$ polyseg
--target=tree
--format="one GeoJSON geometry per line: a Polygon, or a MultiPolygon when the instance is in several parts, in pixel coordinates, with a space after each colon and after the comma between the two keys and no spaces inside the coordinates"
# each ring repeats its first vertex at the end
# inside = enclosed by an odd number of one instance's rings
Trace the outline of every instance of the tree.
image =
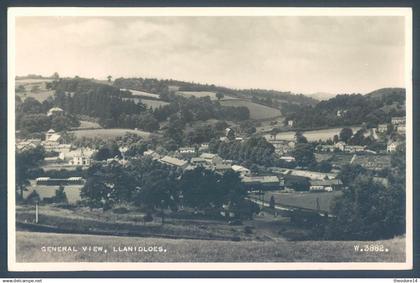
{"type": "Polygon", "coordinates": [[[224,94],[220,92],[217,92],[216,95],[217,99],[220,100],[224,97],[224,94]]]}
{"type": "Polygon", "coordinates": [[[315,165],[316,163],[312,145],[307,143],[297,143],[293,152],[293,156],[295,157],[296,162],[299,166],[306,167],[311,167],[315,165]]]}
{"type": "Polygon", "coordinates": [[[323,160],[319,162],[316,167],[317,167],[318,171],[326,173],[330,172],[332,170],[332,166],[331,163],[325,160],[323,160]]]}
{"type": "Polygon", "coordinates": [[[334,144],[338,142],[339,142],[339,138],[338,135],[334,135],[333,138],[333,142],[334,144]]]}
{"type": "Polygon", "coordinates": [[[351,128],[344,128],[340,131],[339,136],[340,140],[346,143],[348,143],[350,139],[353,135],[353,132],[351,128]]]}
{"type": "Polygon", "coordinates": [[[112,80],[112,76],[110,75],[107,76],[107,81],[110,83],[112,80]]]}
{"type": "Polygon", "coordinates": [[[60,185],[58,189],[56,190],[54,198],[54,202],[59,203],[67,203],[68,201],[66,194],[64,190],[64,186],[60,185]]]}
{"type": "Polygon", "coordinates": [[[332,218],[329,223],[326,230],[326,237],[329,239],[342,240],[374,240],[391,238],[395,236],[405,233],[405,194],[403,189],[391,187],[385,187],[381,184],[376,182],[370,176],[362,175],[354,180],[349,189],[344,191],[342,196],[337,198],[333,205],[332,212],[336,217],[332,218]]]}
{"type": "Polygon", "coordinates": [[[16,176],[16,182],[17,186],[16,186],[20,193],[20,197],[23,198],[23,192],[26,188],[29,183],[29,179],[31,178],[31,171],[35,170],[39,166],[41,161],[45,158],[45,152],[42,146],[38,146],[38,147],[20,152],[16,152],[16,168],[15,172],[16,176]]]}
{"type": "Polygon", "coordinates": [[[52,77],[54,80],[58,80],[60,78],[58,72],[54,72],[52,76],[52,77]]]}
{"type": "Polygon", "coordinates": [[[272,195],[269,202],[269,207],[272,209],[276,208],[275,207],[275,200],[273,195],[272,195]]]}
{"type": "Polygon", "coordinates": [[[306,143],[308,142],[306,138],[307,137],[304,137],[302,132],[301,131],[297,131],[295,134],[295,139],[296,143],[306,143]]]}
{"type": "Polygon", "coordinates": [[[25,88],[24,85],[20,85],[16,87],[15,91],[18,92],[25,92],[25,88]]]}

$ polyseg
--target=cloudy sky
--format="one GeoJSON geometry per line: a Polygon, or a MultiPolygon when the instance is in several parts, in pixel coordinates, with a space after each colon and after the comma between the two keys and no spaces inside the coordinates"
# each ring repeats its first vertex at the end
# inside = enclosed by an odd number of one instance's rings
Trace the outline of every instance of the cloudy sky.
{"type": "Polygon", "coordinates": [[[169,78],[241,88],[261,88],[306,93],[324,92],[337,93],[368,92],[378,88],[404,86],[404,17],[296,17],[281,17],[47,17],[16,17],[16,75],[35,74],[50,75],[56,71],[62,76],[74,76],[104,78],[108,75],[115,77],[144,77],[169,78]]]}

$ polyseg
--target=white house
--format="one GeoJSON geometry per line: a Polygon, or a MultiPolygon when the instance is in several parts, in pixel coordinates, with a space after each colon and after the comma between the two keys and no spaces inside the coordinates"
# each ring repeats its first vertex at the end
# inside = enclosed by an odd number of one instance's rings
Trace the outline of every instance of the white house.
{"type": "Polygon", "coordinates": [[[394,126],[395,125],[405,124],[406,118],[404,117],[392,117],[391,122],[394,126]]]}
{"type": "Polygon", "coordinates": [[[383,133],[387,132],[388,126],[388,124],[379,124],[378,127],[378,131],[379,133],[383,133]]]}
{"type": "Polygon", "coordinates": [[[400,144],[397,142],[393,141],[389,143],[388,142],[387,148],[387,152],[395,152],[397,148],[400,144]]]}

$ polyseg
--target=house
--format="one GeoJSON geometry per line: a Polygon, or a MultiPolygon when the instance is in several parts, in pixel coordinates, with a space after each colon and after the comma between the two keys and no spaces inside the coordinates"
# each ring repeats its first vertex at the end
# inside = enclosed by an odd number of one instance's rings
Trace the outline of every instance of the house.
{"type": "Polygon", "coordinates": [[[379,124],[378,127],[378,132],[381,133],[386,133],[388,129],[388,124],[379,124]]]}
{"type": "Polygon", "coordinates": [[[341,188],[343,185],[342,181],[338,179],[328,179],[326,180],[310,180],[310,185],[309,190],[312,191],[326,191],[330,192],[341,188]]]}
{"type": "Polygon", "coordinates": [[[148,150],[143,153],[143,156],[148,156],[154,160],[157,160],[161,158],[161,155],[154,151],[149,149],[150,150],[148,150]]]}
{"type": "Polygon", "coordinates": [[[346,144],[345,142],[341,141],[338,142],[334,144],[336,145],[334,145],[335,147],[336,148],[341,151],[344,151],[346,144]]]}
{"type": "Polygon", "coordinates": [[[49,110],[47,114],[47,116],[60,115],[64,114],[64,113],[63,109],[62,109],[58,107],[54,107],[50,109],[49,110]]]}
{"type": "Polygon", "coordinates": [[[180,157],[191,157],[195,155],[196,151],[197,150],[193,147],[180,147],[177,152],[180,157]]]}
{"type": "Polygon", "coordinates": [[[199,166],[204,166],[208,164],[208,161],[206,159],[199,157],[195,157],[191,158],[190,162],[192,165],[199,166]]]}
{"type": "Polygon", "coordinates": [[[209,143],[202,143],[199,147],[199,149],[197,149],[201,152],[206,151],[209,149],[209,143]]]}
{"type": "Polygon", "coordinates": [[[316,149],[319,152],[335,152],[333,151],[337,148],[333,145],[327,145],[321,144],[317,146],[316,149]]]}
{"type": "Polygon", "coordinates": [[[387,152],[392,153],[390,152],[395,152],[400,144],[401,143],[395,142],[397,141],[393,141],[387,144],[387,152]]]}
{"type": "Polygon", "coordinates": [[[42,144],[40,139],[28,139],[26,140],[20,141],[16,143],[16,149],[21,152],[30,149],[32,149],[42,144]]]}
{"type": "Polygon", "coordinates": [[[228,163],[221,162],[223,163],[218,163],[213,166],[214,171],[216,171],[218,173],[224,174],[226,171],[231,170],[232,170],[231,165],[228,163]]]}
{"type": "Polygon", "coordinates": [[[397,132],[401,134],[405,134],[406,132],[406,126],[401,124],[402,125],[398,125],[397,128],[397,132]]]}
{"type": "Polygon", "coordinates": [[[394,125],[400,125],[405,124],[406,118],[404,117],[392,117],[391,119],[391,123],[394,125]]]}
{"type": "Polygon", "coordinates": [[[288,119],[287,124],[289,127],[293,127],[294,125],[294,120],[289,120],[288,119]]]}
{"type": "Polygon", "coordinates": [[[238,172],[241,176],[245,176],[250,174],[251,172],[248,168],[238,165],[232,165],[231,168],[233,171],[238,172]]]}
{"type": "Polygon", "coordinates": [[[221,157],[216,154],[208,153],[202,153],[200,156],[200,158],[203,158],[208,163],[213,164],[220,163],[224,160],[221,157]]]}
{"type": "Polygon", "coordinates": [[[182,168],[183,169],[187,167],[188,163],[187,161],[183,160],[173,157],[167,155],[160,159],[158,161],[164,164],[174,167],[182,168]]]}
{"type": "Polygon", "coordinates": [[[61,138],[61,135],[56,133],[53,129],[49,129],[45,135],[45,141],[50,142],[59,142],[61,138]]]}
{"type": "Polygon", "coordinates": [[[267,189],[265,190],[282,189],[284,186],[284,182],[281,182],[279,178],[276,176],[245,176],[242,178],[242,182],[248,190],[258,190],[267,189]]]}

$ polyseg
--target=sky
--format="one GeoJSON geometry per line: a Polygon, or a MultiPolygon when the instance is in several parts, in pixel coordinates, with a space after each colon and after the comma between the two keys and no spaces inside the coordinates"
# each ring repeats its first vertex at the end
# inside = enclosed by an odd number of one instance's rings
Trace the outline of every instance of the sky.
{"type": "Polygon", "coordinates": [[[395,16],[352,16],[330,17],[323,16],[229,17],[38,17],[16,17],[15,39],[16,65],[16,75],[36,74],[50,75],[57,71],[62,76],[76,76],[102,79],[109,75],[113,77],[147,77],[165,79],[170,78],[192,82],[207,83],[236,88],[260,88],[308,94],[319,92],[337,93],[366,93],[382,87],[404,87],[404,18],[395,16]]]}

